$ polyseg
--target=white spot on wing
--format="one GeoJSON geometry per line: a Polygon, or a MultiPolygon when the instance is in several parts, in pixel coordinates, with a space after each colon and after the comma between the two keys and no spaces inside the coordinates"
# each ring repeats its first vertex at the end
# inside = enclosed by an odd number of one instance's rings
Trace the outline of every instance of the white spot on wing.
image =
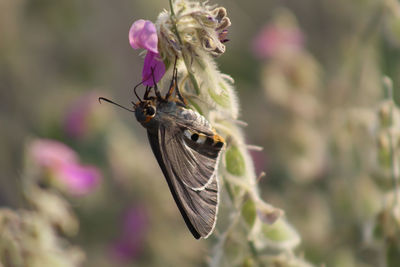
{"type": "Polygon", "coordinates": [[[186,137],[191,140],[194,141],[193,138],[192,138],[195,133],[198,137],[196,141],[195,142],[198,144],[204,144],[207,138],[204,134],[198,133],[196,133],[190,130],[187,129],[183,132],[185,136],[186,137]]]}
{"type": "Polygon", "coordinates": [[[199,144],[204,144],[204,142],[205,142],[207,137],[204,135],[199,135],[199,137],[197,141],[195,142],[199,144]]]}
{"type": "Polygon", "coordinates": [[[188,139],[191,139],[192,134],[190,130],[186,130],[185,129],[184,134],[188,139]]]}

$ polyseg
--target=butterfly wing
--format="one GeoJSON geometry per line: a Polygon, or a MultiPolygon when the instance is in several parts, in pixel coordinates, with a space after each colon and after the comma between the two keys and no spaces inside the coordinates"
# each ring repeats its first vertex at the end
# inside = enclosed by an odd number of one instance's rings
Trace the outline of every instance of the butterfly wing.
{"type": "Polygon", "coordinates": [[[222,138],[213,131],[211,126],[207,120],[198,113],[192,110],[183,108],[178,110],[178,119],[173,120],[174,127],[166,127],[166,141],[165,150],[173,168],[180,174],[180,178],[184,184],[194,190],[201,190],[208,186],[216,175],[216,168],[218,164],[219,155],[223,145],[222,138]]]}
{"type": "Polygon", "coordinates": [[[191,140],[185,135],[185,131],[196,133],[198,129],[190,128],[186,128],[182,125],[174,127],[164,127],[164,124],[159,126],[157,133],[148,131],[148,135],[151,146],[166,179],[175,201],[188,227],[196,239],[201,237],[205,238],[209,236],[213,230],[215,225],[218,205],[218,181],[216,175],[216,168],[218,163],[219,153],[222,147],[211,141],[200,143],[191,140]]]}

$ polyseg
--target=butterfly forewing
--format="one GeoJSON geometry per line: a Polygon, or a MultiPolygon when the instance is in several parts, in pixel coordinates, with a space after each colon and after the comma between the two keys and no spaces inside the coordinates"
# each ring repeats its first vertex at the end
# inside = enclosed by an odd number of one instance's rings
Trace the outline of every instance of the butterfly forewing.
{"type": "Polygon", "coordinates": [[[171,112],[170,106],[159,105],[157,116],[158,123],[156,128],[148,129],[148,136],[154,153],[168,183],[171,192],[188,227],[191,231],[195,238],[208,237],[214,228],[216,219],[218,203],[218,183],[216,171],[219,159],[219,155],[222,147],[220,142],[216,141],[214,133],[209,123],[199,114],[193,111],[180,107],[171,112]]]}
{"type": "Polygon", "coordinates": [[[202,144],[200,145],[184,137],[182,133],[178,132],[172,132],[172,129],[166,129],[163,134],[165,138],[162,144],[162,148],[164,159],[169,161],[171,166],[176,173],[179,174],[179,178],[185,186],[195,191],[202,190],[210,183],[215,175],[218,158],[218,153],[219,151],[208,144],[202,144]],[[206,153],[204,148],[200,146],[208,146],[210,152],[206,153]],[[171,138],[178,135],[180,138],[171,138]]]}
{"type": "MultiPolygon", "coordinates": [[[[153,134],[148,131],[148,135],[151,146],[154,153],[166,179],[174,199],[189,229],[196,239],[208,237],[215,225],[218,205],[218,182],[216,174],[203,190],[194,190],[184,184],[179,173],[175,169],[169,157],[163,148],[166,144],[168,134],[165,128],[161,126],[157,135],[153,134]]],[[[181,161],[185,160],[183,157],[181,161]]]]}

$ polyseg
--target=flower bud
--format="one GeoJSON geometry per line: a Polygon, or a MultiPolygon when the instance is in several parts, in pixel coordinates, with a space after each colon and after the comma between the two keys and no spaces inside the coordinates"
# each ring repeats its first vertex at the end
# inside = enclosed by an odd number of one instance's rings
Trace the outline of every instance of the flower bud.
{"type": "Polygon", "coordinates": [[[393,114],[394,104],[392,100],[386,100],[388,101],[383,102],[379,109],[378,114],[381,127],[384,128],[390,127],[393,123],[393,114]]]}

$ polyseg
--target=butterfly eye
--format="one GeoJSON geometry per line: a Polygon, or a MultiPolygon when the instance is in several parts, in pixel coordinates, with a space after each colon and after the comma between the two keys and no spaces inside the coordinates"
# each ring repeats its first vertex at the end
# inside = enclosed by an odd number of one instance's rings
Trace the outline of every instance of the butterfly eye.
{"type": "Polygon", "coordinates": [[[148,116],[152,116],[150,117],[154,116],[156,111],[154,107],[153,106],[149,106],[145,109],[145,114],[148,116]]]}

